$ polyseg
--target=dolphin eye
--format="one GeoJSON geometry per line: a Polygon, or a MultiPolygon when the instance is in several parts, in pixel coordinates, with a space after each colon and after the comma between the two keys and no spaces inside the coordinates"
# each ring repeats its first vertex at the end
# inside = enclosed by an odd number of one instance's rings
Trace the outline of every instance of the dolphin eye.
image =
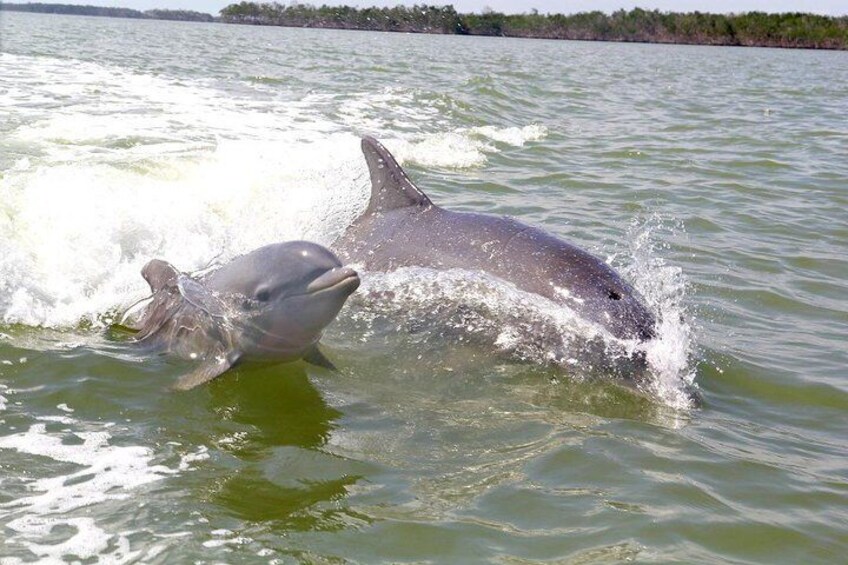
{"type": "Polygon", "coordinates": [[[270,291],[265,288],[258,290],[255,297],[257,301],[263,302],[267,302],[270,298],[270,291]]]}
{"type": "Polygon", "coordinates": [[[617,300],[616,301],[621,299],[621,295],[615,291],[613,290],[609,290],[608,293],[608,297],[613,300],[617,300]]]}

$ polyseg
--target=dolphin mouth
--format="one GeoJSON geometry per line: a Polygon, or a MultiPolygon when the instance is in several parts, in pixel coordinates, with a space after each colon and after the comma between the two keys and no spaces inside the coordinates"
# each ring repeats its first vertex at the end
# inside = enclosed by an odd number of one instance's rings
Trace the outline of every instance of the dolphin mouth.
{"type": "Polygon", "coordinates": [[[360,285],[360,279],[356,271],[349,267],[337,267],[323,274],[311,282],[306,288],[308,295],[331,290],[346,289],[349,294],[355,291],[360,285]]]}

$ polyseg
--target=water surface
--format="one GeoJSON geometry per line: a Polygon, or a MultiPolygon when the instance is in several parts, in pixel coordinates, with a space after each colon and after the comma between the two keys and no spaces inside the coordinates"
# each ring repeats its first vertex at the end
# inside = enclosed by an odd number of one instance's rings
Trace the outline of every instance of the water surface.
{"type": "Polygon", "coordinates": [[[843,560],[848,541],[847,389],[848,203],[848,55],[836,52],[539,41],[251,27],[6,13],[0,17],[0,522],[2,563],[46,561],[162,562],[638,562],[831,563],[843,560]],[[583,331],[561,310],[478,273],[409,270],[370,275],[324,338],[327,353],[341,369],[337,375],[302,363],[266,369],[244,368],[188,394],[167,390],[185,365],[137,356],[106,331],[119,312],[147,293],[139,271],[150,258],[163,257],[186,271],[201,269],[270,242],[303,237],[329,245],[366,204],[369,185],[357,138],[368,133],[382,139],[434,201],[453,209],[512,215],[586,248],[616,267],[643,295],[664,326],[649,353],[656,387],[641,393],[587,371],[585,357],[550,364],[555,348],[583,331]],[[688,407],[687,386],[698,387],[704,406],[688,407]]]}

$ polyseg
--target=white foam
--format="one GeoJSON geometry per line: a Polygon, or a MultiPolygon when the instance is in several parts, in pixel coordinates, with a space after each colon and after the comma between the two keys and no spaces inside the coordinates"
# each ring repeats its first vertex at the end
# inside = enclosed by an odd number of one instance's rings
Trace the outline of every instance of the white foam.
{"type": "Polygon", "coordinates": [[[380,131],[402,131],[410,129],[419,129],[423,126],[440,126],[444,128],[450,127],[450,120],[445,114],[445,105],[438,100],[427,99],[415,89],[404,87],[388,87],[376,92],[366,91],[348,95],[336,112],[346,126],[359,130],[375,132],[380,131]]]}
{"type": "MultiPolygon", "coordinates": [[[[79,510],[130,498],[135,489],[190,469],[191,463],[207,458],[205,446],[196,452],[183,455],[177,469],[154,463],[154,453],[149,447],[112,445],[111,423],[101,424],[84,423],[65,416],[46,416],[39,417],[42,422],[31,425],[27,431],[0,437],[0,450],[13,450],[22,454],[38,456],[57,462],[72,464],[78,468],[73,471],[35,479],[22,479],[34,494],[18,498],[0,505],[6,518],[5,527],[14,532],[4,540],[8,547],[20,546],[30,551],[43,562],[64,562],[70,556],[83,560],[97,558],[117,563],[132,562],[140,553],[130,551],[130,543],[125,533],[108,531],[91,516],[79,516],[79,510]],[[49,431],[44,422],[60,422],[86,431],[49,431]]],[[[86,509],[86,514],[96,514],[86,509]]]]}
{"type": "Polygon", "coordinates": [[[10,78],[0,96],[0,107],[22,123],[1,141],[25,148],[33,154],[13,161],[0,179],[0,321],[50,327],[71,327],[82,321],[108,323],[108,313],[128,305],[147,293],[139,272],[146,261],[159,256],[190,272],[270,242],[301,237],[328,244],[363,208],[369,192],[366,168],[350,124],[382,136],[401,159],[430,166],[463,168],[482,165],[499,143],[519,144],[545,136],[543,126],[453,129],[449,121],[439,122],[447,102],[401,88],[352,95],[345,103],[317,92],[298,100],[280,100],[279,91],[223,91],[212,81],[148,75],[106,64],[0,54],[0,75],[10,78]],[[437,126],[435,131],[383,136],[380,131],[397,131],[399,122],[437,126]]]}
{"type": "Polygon", "coordinates": [[[427,168],[472,168],[484,166],[487,161],[486,153],[494,151],[494,147],[480,139],[472,140],[469,136],[467,131],[451,131],[425,137],[419,141],[397,140],[384,140],[385,144],[401,164],[414,163],[427,168]]]}
{"type": "Polygon", "coordinates": [[[518,147],[524,146],[527,142],[543,140],[547,135],[548,131],[544,125],[538,124],[534,124],[524,127],[516,127],[498,128],[490,126],[484,126],[472,128],[469,131],[474,134],[486,137],[495,141],[518,147]]]}
{"type": "Polygon", "coordinates": [[[106,64],[4,54],[0,58],[0,75],[14,77],[7,89],[0,93],[0,107],[14,110],[17,117],[29,118],[12,135],[13,139],[37,144],[50,161],[74,162],[89,158],[95,150],[101,159],[158,156],[214,147],[220,139],[285,140],[295,136],[301,139],[312,138],[325,130],[339,130],[315,113],[312,121],[300,119],[300,114],[314,103],[313,99],[282,103],[277,99],[259,99],[238,96],[217,89],[212,81],[204,80],[191,81],[163,75],[148,75],[106,64]]]}
{"type": "Polygon", "coordinates": [[[522,291],[512,284],[482,272],[453,269],[442,271],[418,267],[405,267],[389,273],[370,273],[367,278],[363,277],[362,296],[374,295],[373,304],[365,304],[356,317],[371,325],[373,320],[386,315],[402,323],[417,325],[436,316],[437,324],[448,323],[464,334],[476,336],[512,356],[539,363],[560,363],[581,351],[581,343],[597,339],[616,341],[601,327],[582,318],[569,308],[555,303],[539,295],[522,291]]]}
{"type": "MultiPolygon", "coordinates": [[[[329,244],[364,207],[369,191],[366,168],[353,130],[374,133],[403,161],[440,168],[480,167],[497,151],[543,139],[548,134],[544,125],[456,127],[450,99],[403,87],[353,94],[344,101],[317,92],[296,100],[282,100],[280,90],[259,85],[235,91],[220,89],[213,80],[190,80],[144,74],[105,64],[0,54],[0,75],[8,78],[0,95],[0,112],[13,112],[20,125],[0,142],[27,148],[27,155],[10,161],[0,180],[0,321],[50,327],[76,326],[81,320],[109,324],[111,312],[131,304],[148,292],[139,270],[150,259],[160,256],[186,271],[200,269],[273,241],[302,238],[329,244]]],[[[681,319],[685,283],[679,271],[664,265],[647,237],[634,239],[634,248],[621,266],[660,316],[660,336],[646,353],[662,387],[655,392],[674,405],[678,381],[691,381],[691,330],[681,319]]],[[[494,313],[511,306],[521,313],[534,298],[501,289],[501,296],[521,296],[495,310],[497,300],[479,292],[476,306],[494,313]]],[[[522,327],[517,322],[505,325],[495,341],[499,348],[523,348],[522,327]]],[[[549,325],[573,327],[573,316],[560,307],[544,318],[549,325]]],[[[467,278],[440,279],[444,292],[466,292],[467,278]]],[[[541,318],[549,304],[532,306],[541,318]]],[[[540,353],[522,349],[524,356],[540,353]]]]}
{"type": "Polygon", "coordinates": [[[37,416],[36,419],[40,421],[47,422],[58,423],[68,425],[76,423],[76,420],[72,418],[67,416],[55,415],[45,415],[41,416],[37,416]]]}
{"type": "Polygon", "coordinates": [[[218,529],[209,533],[219,539],[213,539],[205,541],[202,545],[207,548],[216,548],[231,545],[243,545],[251,543],[253,539],[248,537],[240,536],[236,536],[232,531],[225,529],[218,529]]]}
{"type": "Polygon", "coordinates": [[[86,560],[101,556],[107,549],[113,536],[96,526],[94,519],[85,517],[61,519],[55,518],[45,518],[37,516],[27,516],[10,522],[5,526],[15,532],[22,538],[21,545],[25,547],[44,563],[63,563],[63,556],[71,555],[81,560],[86,560]],[[41,544],[27,540],[48,538],[57,526],[69,528],[74,532],[69,538],[59,543],[41,544]]]}
{"type": "Polygon", "coordinates": [[[108,441],[111,437],[108,431],[75,432],[71,435],[82,440],[81,444],[65,444],[60,434],[47,432],[45,423],[35,423],[25,432],[0,438],[0,449],[13,449],[19,452],[46,457],[58,461],[79,464],[83,469],[69,475],[34,480],[32,489],[43,493],[14,501],[3,505],[17,507],[22,506],[38,513],[49,512],[65,512],[107,500],[125,498],[127,490],[157,480],[175,472],[165,466],[150,466],[154,454],[149,448],[138,446],[110,446],[108,441]],[[87,477],[91,479],[68,485],[64,483],[87,477]]]}
{"type": "Polygon", "coordinates": [[[669,406],[676,409],[686,409],[691,407],[691,390],[697,389],[693,332],[685,300],[688,282],[681,268],[667,264],[662,257],[658,234],[664,230],[677,234],[685,233],[682,225],[667,226],[661,218],[655,216],[641,222],[635,221],[630,228],[630,251],[627,262],[621,269],[645,299],[649,307],[657,316],[659,324],[656,338],[647,343],[645,353],[652,373],[651,392],[669,406]]]}
{"type": "Polygon", "coordinates": [[[182,456],[178,468],[180,471],[184,471],[192,469],[192,464],[198,462],[208,460],[210,457],[208,447],[201,445],[196,453],[188,453],[182,456]]]}
{"type": "MultiPolygon", "coordinates": [[[[691,408],[695,375],[694,342],[685,300],[687,285],[681,269],[665,263],[656,237],[667,227],[658,219],[652,218],[646,222],[633,225],[630,252],[619,257],[617,267],[644,297],[648,307],[658,319],[657,337],[645,344],[616,338],[601,327],[583,319],[568,307],[550,301],[538,295],[521,291],[513,285],[483,273],[456,269],[441,271],[416,267],[402,268],[390,273],[370,273],[363,280],[360,296],[372,297],[358,306],[355,318],[366,326],[362,331],[364,341],[374,335],[375,320],[385,317],[417,328],[436,315],[440,322],[451,324],[464,335],[474,336],[514,358],[542,364],[552,363],[567,368],[572,376],[579,379],[584,372],[634,370],[627,362],[636,350],[643,350],[648,363],[649,376],[639,388],[661,403],[678,411],[691,408]]],[[[567,299],[571,295],[564,289],[559,294],[567,299]]]]}
{"type": "Polygon", "coordinates": [[[547,134],[547,128],[541,125],[536,124],[520,128],[516,127],[498,128],[491,126],[486,126],[471,128],[460,128],[440,133],[423,136],[417,139],[393,139],[383,140],[385,144],[401,164],[409,162],[430,168],[449,168],[458,169],[482,167],[488,160],[488,154],[498,153],[498,148],[491,142],[498,142],[517,147],[522,146],[528,142],[542,140],[547,134]]]}
{"type": "Polygon", "coordinates": [[[547,136],[547,128],[540,124],[518,127],[481,126],[472,128],[456,127],[449,117],[451,103],[450,99],[427,97],[413,88],[393,87],[376,92],[367,92],[353,95],[341,105],[338,113],[345,124],[357,130],[375,133],[382,131],[392,132],[391,138],[380,139],[401,163],[413,163],[426,167],[462,169],[480,167],[488,161],[487,155],[499,152],[493,142],[519,147],[531,141],[538,141],[547,136]],[[397,132],[403,132],[414,129],[412,134],[398,137],[397,132]],[[419,133],[436,127],[437,133],[419,133]]]}
{"type": "Polygon", "coordinates": [[[225,143],[200,163],[185,163],[179,171],[164,177],[123,170],[103,165],[68,165],[39,168],[35,172],[16,176],[4,188],[0,212],[0,291],[0,314],[5,322],[47,326],[68,326],[87,318],[96,321],[98,315],[145,294],[145,285],[139,274],[142,266],[153,257],[164,257],[183,270],[200,269],[214,259],[223,260],[270,242],[303,238],[329,243],[345,223],[357,213],[356,198],[345,197],[351,193],[362,198],[367,193],[354,185],[365,174],[354,136],[344,136],[346,148],[340,150],[335,139],[321,146],[294,146],[281,156],[277,147],[253,142],[225,143]]]}

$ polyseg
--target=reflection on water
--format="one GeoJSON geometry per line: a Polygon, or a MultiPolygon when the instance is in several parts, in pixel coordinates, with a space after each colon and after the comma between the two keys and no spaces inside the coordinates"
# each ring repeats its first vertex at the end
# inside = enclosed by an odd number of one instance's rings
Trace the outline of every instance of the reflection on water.
{"type": "Polygon", "coordinates": [[[347,515],[355,513],[345,507],[344,500],[348,487],[356,484],[362,477],[350,474],[350,467],[321,451],[342,413],[327,405],[319,392],[309,381],[300,364],[259,370],[238,369],[211,385],[210,410],[224,422],[235,424],[238,430],[219,435],[212,441],[225,453],[233,455],[233,461],[238,463],[230,472],[205,490],[205,497],[246,521],[267,523],[268,527],[294,531],[329,530],[344,527],[347,515]]]}

